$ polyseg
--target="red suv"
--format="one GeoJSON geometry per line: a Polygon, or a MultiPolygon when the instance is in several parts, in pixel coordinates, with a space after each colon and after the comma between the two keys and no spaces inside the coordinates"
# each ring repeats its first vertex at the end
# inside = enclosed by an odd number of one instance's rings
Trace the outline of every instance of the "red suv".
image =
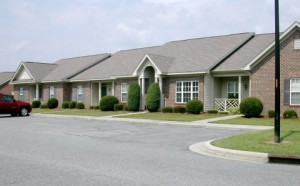
{"type": "Polygon", "coordinates": [[[11,95],[7,95],[0,93],[0,114],[9,114],[12,116],[28,116],[29,114],[32,110],[31,104],[26,102],[20,101],[16,101],[11,95]]]}

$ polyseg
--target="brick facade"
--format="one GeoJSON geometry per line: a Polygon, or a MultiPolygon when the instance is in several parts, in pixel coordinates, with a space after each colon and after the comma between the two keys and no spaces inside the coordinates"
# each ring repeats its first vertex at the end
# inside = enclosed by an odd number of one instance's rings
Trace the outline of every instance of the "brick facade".
{"type": "Polygon", "coordinates": [[[203,102],[204,98],[204,76],[200,76],[200,75],[198,76],[189,76],[183,77],[185,76],[177,77],[169,77],[163,78],[163,92],[165,99],[165,106],[184,105],[186,104],[184,103],[176,103],[175,96],[176,98],[176,81],[198,81],[199,90],[198,95],[198,99],[203,102]]]}
{"type": "MultiPolygon", "coordinates": [[[[251,72],[251,95],[259,98],[263,101],[264,105],[264,114],[266,114],[269,110],[274,109],[275,105],[275,82],[275,53],[273,52],[266,57],[256,66],[254,68],[251,72]]],[[[281,99],[281,114],[287,109],[294,109],[298,113],[300,113],[300,106],[290,106],[284,105],[284,80],[292,78],[300,78],[300,50],[294,50],[294,40],[300,38],[300,31],[298,30],[286,39],[281,45],[281,63],[280,67],[281,73],[280,85],[281,99]]]]}
{"type": "Polygon", "coordinates": [[[72,83],[69,87],[71,92],[69,101],[77,101],[77,88],[78,86],[82,86],[83,90],[83,103],[85,104],[85,108],[89,108],[91,105],[91,82],[80,82],[76,83],[72,83]]]}
{"type": "Polygon", "coordinates": [[[13,85],[9,84],[9,82],[6,83],[1,86],[0,87],[0,93],[7,94],[7,95],[11,95],[13,90],[13,85]]]}

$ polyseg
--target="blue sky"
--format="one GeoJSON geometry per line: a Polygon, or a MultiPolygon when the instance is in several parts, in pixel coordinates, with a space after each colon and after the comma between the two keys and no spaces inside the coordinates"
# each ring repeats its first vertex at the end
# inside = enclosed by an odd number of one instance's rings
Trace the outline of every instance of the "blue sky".
{"type": "MultiPolygon", "coordinates": [[[[105,53],[113,53],[119,50],[159,45],[169,41],[245,32],[267,33],[274,32],[274,0],[148,0],[25,0],[0,0],[0,33],[1,37],[0,44],[0,72],[16,70],[21,61],[29,61],[51,63],[63,58],[105,53]]],[[[282,32],[295,21],[300,21],[300,0],[281,0],[280,5],[280,27],[282,32]]]]}

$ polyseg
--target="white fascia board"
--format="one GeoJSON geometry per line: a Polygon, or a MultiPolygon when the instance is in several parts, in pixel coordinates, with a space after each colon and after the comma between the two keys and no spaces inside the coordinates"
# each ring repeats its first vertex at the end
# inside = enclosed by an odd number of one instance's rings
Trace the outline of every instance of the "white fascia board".
{"type": "Polygon", "coordinates": [[[135,69],[132,75],[133,76],[138,76],[138,70],[141,68],[147,58],[149,60],[151,64],[155,69],[157,73],[158,74],[162,74],[160,70],[149,56],[147,53],[140,62],[139,64],[135,69]]]}
{"type": "Polygon", "coordinates": [[[111,81],[116,79],[114,78],[106,78],[102,79],[90,79],[86,80],[88,79],[82,80],[71,80],[68,82],[83,82],[98,81],[111,81]]]}
{"type": "MultiPolygon", "coordinates": [[[[272,51],[275,47],[275,41],[273,42],[264,50],[251,61],[243,68],[240,70],[251,70],[251,67],[255,66],[258,63],[260,58],[264,57],[269,54],[268,52],[272,51]]],[[[300,23],[298,22],[293,23],[283,34],[281,34],[280,38],[280,42],[284,42],[281,40],[283,40],[288,36],[289,36],[292,31],[296,28],[300,29],[300,23]]]]}

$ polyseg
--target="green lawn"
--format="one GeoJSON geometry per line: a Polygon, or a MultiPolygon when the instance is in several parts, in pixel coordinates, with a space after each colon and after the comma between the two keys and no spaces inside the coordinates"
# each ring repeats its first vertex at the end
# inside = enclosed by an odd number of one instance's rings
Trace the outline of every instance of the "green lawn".
{"type": "MultiPolygon", "coordinates": [[[[255,132],[234,136],[227,138],[214,141],[212,144],[219,147],[238,150],[242,150],[249,151],[270,153],[281,154],[295,154],[300,155],[300,147],[299,143],[300,139],[300,119],[281,119],[281,144],[274,143],[274,129],[270,130],[255,132]]],[[[238,124],[266,125],[274,125],[274,119],[256,118],[237,118],[233,119],[221,121],[221,123],[238,124]]]]}
{"type": "Polygon", "coordinates": [[[42,109],[36,108],[31,111],[34,113],[50,114],[65,115],[70,115],[87,116],[95,116],[97,117],[106,116],[112,115],[125,114],[129,112],[125,111],[106,111],[104,112],[99,110],[83,109],[42,109]]]}
{"type": "Polygon", "coordinates": [[[189,114],[171,113],[164,113],[158,112],[155,112],[151,113],[144,113],[131,115],[121,116],[117,116],[115,117],[123,118],[142,119],[160,120],[169,121],[180,121],[189,122],[193,121],[202,120],[213,118],[226,116],[227,115],[217,114],[201,114],[197,115],[189,114]]]}
{"type": "MultiPolygon", "coordinates": [[[[222,120],[213,122],[214,123],[225,124],[229,124],[246,125],[255,125],[270,126],[274,126],[274,118],[251,118],[237,117],[239,118],[235,118],[226,120],[222,120]]],[[[300,119],[281,119],[281,124],[300,124],[300,119]]]]}

